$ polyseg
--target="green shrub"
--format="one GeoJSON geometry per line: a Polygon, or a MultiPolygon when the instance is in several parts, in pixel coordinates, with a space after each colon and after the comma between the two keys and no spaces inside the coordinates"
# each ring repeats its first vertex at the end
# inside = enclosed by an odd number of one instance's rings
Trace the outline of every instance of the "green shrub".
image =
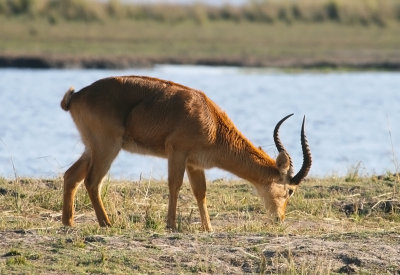
{"type": "Polygon", "coordinates": [[[106,6],[106,11],[108,15],[114,18],[118,18],[125,17],[124,11],[124,7],[122,5],[119,0],[109,0],[108,4],[106,6]]]}
{"type": "Polygon", "coordinates": [[[0,0],[0,14],[3,14],[9,16],[16,16],[23,15],[36,16],[40,11],[40,9],[43,3],[43,1],[37,0],[0,0]]]}
{"type": "Polygon", "coordinates": [[[102,17],[102,10],[100,4],[96,4],[90,1],[80,0],[52,0],[48,3],[47,8],[48,12],[54,12],[58,14],[63,18],[69,20],[85,21],[89,21],[100,20],[102,17]]]}
{"type": "Polygon", "coordinates": [[[227,21],[238,22],[245,21],[265,23],[272,23],[277,21],[289,23],[297,22],[334,22],[344,24],[360,24],[364,25],[375,24],[383,27],[390,20],[400,20],[400,0],[387,0],[383,1],[375,0],[324,0],[318,1],[312,0],[292,1],[288,0],[250,1],[241,6],[224,5],[220,6],[208,6],[204,4],[196,3],[192,5],[166,4],[130,4],[116,0],[111,0],[103,2],[95,0],[0,0],[0,15],[13,16],[43,16],[51,19],[51,23],[57,22],[59,18],[67,20],[86,21],[101,21],[109,19],[152,20],[169,23],[175,23],[185,21],[193,21],[199,24],[203,24],[208,21],[227,21]]]}
{"type": "Polygon", "coordinates": [[[329,1],[325,4],[325,8],[327,16],[329,20],[338,21],[340,20],[339,12],[339,8],[337,2],[335,1],[329,1]]]}

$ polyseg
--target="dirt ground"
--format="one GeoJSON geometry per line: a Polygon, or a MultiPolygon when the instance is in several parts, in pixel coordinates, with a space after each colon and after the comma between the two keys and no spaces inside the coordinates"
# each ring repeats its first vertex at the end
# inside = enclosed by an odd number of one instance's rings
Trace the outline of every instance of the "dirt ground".
{"type": "Polygon", "coordinates": [[[182,188],[179,201],[178,222],[178,232],[170,232],[165,227],[165,215],[167,208],[166,186],[155,181],[143,182],[105,182],[106,206],[114,226],[106,228],[99,227],[87,193],[82,190],[77,195],[75,227],[64,227],[61,223],[61,208],[62,189],[61,180],[20,180],[16,182],[0,179],[0,274],[242,274],[400,274],[400,235],[399,218],[400,204],[397,191],[397,176],[366,178],[331,178],[306,181],[291,200],[285,222],[276,224],[267,222],[260,201],[252,195],[249,185],[241,181],[221,181],[211,183],[209,205],[214,233],[202,233],[199,215],[188,184],[182,188]]]}
{"type": "Polygon", "coordinates": [[[129,270],[141,273],[183,273],[192,272],[199,273],[232,274],[249,273],[268,274],[297,273],[310,274],[400,274],[400,234],[395,233],[359,234],[355,233],[327,234],[318,237],[287,235],[272,235],[217,233],[198,233],[194,234],[180,233],[136,233],[112,236],[100,235],[89,235],[78,241],[74,230],[65,231],[61,227],[56,233],[47,234],[41,230],[0,231],[0,262],[7,262],[8,271],[19,273],[26,270],[19,265],[10,266],[8,260],[17,256],[24,256],[31,266],[25,271],[41,273],[45,271],[54,274],[67,273],[59,268],[52,268],[53,261],[65,261],[75,267],[84,266],[86,269],[70,269],[70,273],[95,272],[89,268],[98,265],[103,266],[104,271],[113,270],[117,273],[124,273],[129,270]],[[114,270],[113,265],[123,264],[123,268],[114,270]],[[93,255],[86,260],[84,255],[93,255]]]}

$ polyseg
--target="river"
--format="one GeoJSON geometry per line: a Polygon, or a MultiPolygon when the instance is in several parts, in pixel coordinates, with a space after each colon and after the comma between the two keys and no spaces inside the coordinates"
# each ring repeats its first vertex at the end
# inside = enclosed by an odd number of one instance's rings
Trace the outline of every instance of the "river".
{"type": "MultiPolygon", "coordinates": [[[[300,128],[303,115],[307,115],[306,130],[313,157],[313,165],[309,175],[316,177],[333,176],[343,176],[355,169],[362,175],[382,174],[386,172],[398,170],[397,159],[400,152],[400,130],[397,123],[400,119],[400,72],[286,72],[264,69],[223,67],[159,65],[151,68],[122,70],[86,70],[74,69],[56,70],[0,69],[0,177],[11,178],[15,176],[48,178],[60,176],[82,153],[83,147],[78,133],[68,113],[61,110],[59,103],[66,90],[72,85],[78,90],[100,78],[116,75],[147,75],[169,80],[202,90],[226,112],[238,127],[255,145],[260,146],[269,154],[275,157],[277,153],[272,141],[272,131],[277,121],[287,114],[296,113],[281,128],[281,139],[292,156],[296,171],[301,165],[300,128]]],[[[136,179],[140,177],[162,179],[167,179],[166,160],[121,152],[109,171],[112,178],[136,179]]],[[[232,176],[228,173],[212,168],[207,173],[209,179],[232,176]]]]}

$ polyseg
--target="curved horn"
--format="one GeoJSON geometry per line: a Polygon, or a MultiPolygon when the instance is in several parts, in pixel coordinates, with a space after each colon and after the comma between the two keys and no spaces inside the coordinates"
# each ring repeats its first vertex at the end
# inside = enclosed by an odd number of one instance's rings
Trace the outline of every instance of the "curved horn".
{"type": "Polygon", "coordinates": [[[289,158],[290,166],[288,174],[291,176],[292,176],[293,172],[293,164],[290,156],[287,152],[285,148],[280,140],[279,135],[279,129],[282,123],[287,119],[292,116],[293,116],[293,113],[286,116],[277,123],[274,130],[273,136],[276,147],[279,153],[280,152],[285,152],[289,158]]]}
{"type": "Polygon", "coordinates": [[[283,151],[287,152],[280,140],[279,135],[279,129],[282,123],[287,119],[292,116],[294,115],[292,114],[285,116],[284,118],[279,121],[275,127],[273,134],[274,141],[278,152],[282,152],[283,151]]]}
{"type": "Polygon", "coordinates": [[[304,129],[305,123],[305,116],[304,116],[302,125],[301,134],[301,141],[303,156],[303,162],[302,166],[300,170],[291,180],[291,184],[298,185],[307,175],[311,167],[312,162],[312,158],[310,149],[306,138],[304,129]]]}

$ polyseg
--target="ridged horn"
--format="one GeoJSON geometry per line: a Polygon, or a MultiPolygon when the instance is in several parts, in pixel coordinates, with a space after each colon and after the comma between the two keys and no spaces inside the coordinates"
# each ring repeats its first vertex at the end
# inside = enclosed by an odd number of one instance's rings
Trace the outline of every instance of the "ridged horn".
{"type": "Polygon", "coordinates": [[[280,152],[285,152],[287,155],[289,159],[290,165],[289,171],[288,172],[289,176],[292,176],[293,172],[293,164],[289,154],[288,153],[282,143],[279,137],[279,129],[282,123],[287,119],[292,116],[293,116],[293,114],[289,114],[279,121],[275,127],[273,135],[275,145],[279,153],[280,152]]]}
{"type": "Polygon", "coordinates": [[[305,117],[304,115],[301,131],[301,141],[303,156],[303,162],[302,166],[300,170],[291,180],[291,184],[296,185],[298,185],[307,175],[311,167],[312,162],[312,158],[310,149],[305,134],[305,129],[304,131],[305,125],[305,117]]]}

